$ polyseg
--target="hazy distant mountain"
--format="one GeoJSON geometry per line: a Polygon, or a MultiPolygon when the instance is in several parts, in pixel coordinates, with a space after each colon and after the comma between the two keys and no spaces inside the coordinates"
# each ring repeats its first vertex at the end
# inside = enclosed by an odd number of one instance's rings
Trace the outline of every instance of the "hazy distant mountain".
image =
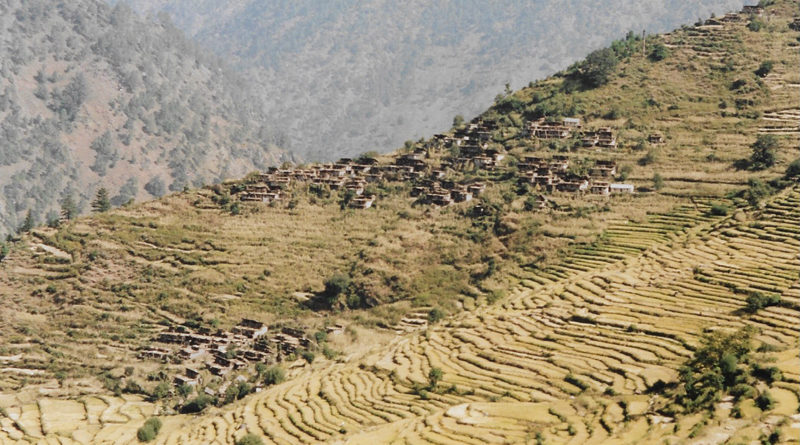
{"type": "Polygon", "coordinates": [[[70,194],[83,211],[99,187],[106,186],[115,205],[133,198],[145,198],[230,176],[237,176],[253,169],[280,162],[283,153],[274,146],[275,138],[265,125],[267,120],[259,107],[253,107],[247,83],[227,71],[208,50],[199,50],[174,25],[141,19],[124,4],[114,8],[99,0],[71,0],[63,3],[44,0],[7,0],[0,2],[0,189],[0,234],[15,230],[29,209],[37,222],[56,216],[60,200],[70,194]]]}
{"type": "Polygon", "coordinates": [[[177,25],[201,43],[232,61],[261,85],[261,93],[271,114],[278,116],[291,136],[293,150],[310,158],[328,158],[375,149],[388,150],[399,146],[405,139],[416,138],[447,127],[455,114],[473,115],[486,108],[508,81],[514,89],[562,68],[630,30],[656,32],[741,7],[742,0],[535,0],[496,1],[476,0],[450,1],[412,0],[407,2],[322,0],[235,0],[222,2],[214,0],[126,0],[140,11],[167,11],[177,25]]]}

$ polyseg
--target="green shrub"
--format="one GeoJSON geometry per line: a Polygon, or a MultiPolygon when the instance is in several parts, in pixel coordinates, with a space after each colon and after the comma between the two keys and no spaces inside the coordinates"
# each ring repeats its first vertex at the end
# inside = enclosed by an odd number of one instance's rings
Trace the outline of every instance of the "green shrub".
{"type": "Polygon", "coordinates": [[[526,198],[526,199],[524,203],[524,209],[527,211],[531,211],[537,209],[538,209],[538,201],[536,196],[535,195],[531,195],[526,198]]]}
{"type": "Polygon", "coordinates": [[[224,403],[230,403],[236,400],[240,400],[250,393],[252,389],[248,383],[243,381],[239,381],[234,386],[233,384],[228,387],[225,393],[224,403]]]}
{"type": "Polygon", "coordinates": [[[324,345],[322,349],[323,357],[324,355],[326,359],[331,360],[335,358],[339,355],[339,352],[338,352],[331,348],[327,345],[324,345]]]}
{"type": "Polygon", "coordinates": [[[266,385],[274,385],[282,383],[285,379],[285,371],[280,366],[274,365],[266,370],[264,373],[264,381],[266,385]]]}
{"type": "Polygon", "coordinates": [[[193,386],[187,384],[183,384],[178,387],[178,392],[182,397],[186,397],[190,395],[194,390],[193,386]]]}
{"type": "Polygon", "coordinates": [[[789,179],[790,178],[794,178],[800,176],[800,157],[791,162],[788,166],[785,172],[785,178],[789,179]]]}
{"type": "Polygon", "coordinates": [[[309,364],[313,362],[315,358],[315,354],[313,352],[306,350],[301,353],[301,357],[307,362],[309,363],[309,364]]]}
{"type": "Polygon", "coordinates": [[[750,31],[757,32],[761,31],[765,26],[765,24],[761,19],[757,18],[753,18],[748,24],[747,26],[750,31]]]}
{"type": "Polygon", "coordinates": [[[155,417],[150,417],[144,424],[144,425],[137,430],[137,439],[141,442],[148,442],[154,439],[158,434],[162,426],[161,420],[155,417]]]}
{"type": "Polygon", "coordinates": [[[193,413],[198,413],[202,411],[209,405],[214,403],[214,398],[205,394],[201,394],[188,402],[181,407],[180,412],[184,414],[193,413]]]}
{"type": "Polygon", "coordinates": [[[336,274],[324,282],[325,288],[323,292],[323,296],[330,307],[335,306],[339,301],[340,296],[348,294],[351,283],[351,279],[350,276],[342,274],[336,274]]]}
{"type": "Polygon", "coordinates": [[[761,443],[763,444],[765,443],[771,445],[777,444],[781,442],[781,438],[782,434],[780,429],[776,429],[767,436],[761,443]]]}
{"type": "Polygon", "coordinates": [[[754,313],[763,308],[780,304],[782,298],[777,294],[765,294],[758,292],[751,292],[746,301],[747,305],[746,310],[751,313],[754,313]]]}
{"type": "Polygon", "coordinates": [[[435,389],[439,382],[443,377],[443,372],[440,368],[434,367],[429,370],[428,377],[429,385],[432,390],[436,390],[435,389]]]}
{"type": "Polygon", "coordinates": [[[619,177],[621,181],[626,181],[628,177],[629,177],[633,170],[633,167],[629,165],[622,165],[619,171],[619,177]]]}
{"type": "Polygon", "coordinates": [[[644,166],[649,165],[657,162],[659,155],[659,151],[654,148],[647,151],[646,155],[638,160],[638,164],[644,166]]]}
{"type": "MultiPolygon", "coordinates": [[[[693,357],[683,366],[679,370],[680,391],[677,393],[676,402],[689,412],[694,412],[706,409],[712,410],[715,404],[720,398],[720,393],[726,389],[732,389],[738,382],[738,378],[741,374],[737,364],[748,362],[748,355],[752,349],[751,341],[756,331],[751,327],[746,327],[736,332],[727,334],[719,332],[712,333],[703,337],[702,346],[695,351],[693,357]]],[[[743,387],[736,390],[743,391],[743,387]]]]}
{"type": "Polygon", "coordinates": [[[429,311],[428,316],[428,320],[430,324],[434,324],[441,320],[445,317],[446,314],[439,308],[434,308],[429,311]]]}
{"type": "Polygon", "coordinates": [[[162,423],[160,419],[156,417],[151,417],[145,422],[145,426],[151,426],[157,434],[158,433],[162,427],[162,423]]]}
{"type": "Polygon", "coordinates": [[[594,51],[587,56],[585,60],[577,63],[570,67],[568,75],[564,85],[567,91],[573,90],[580,87],[587,88],[595,88],[606,84],[617,65],[619,61],[617,54],[612,48],[606,48],[594,51]]]}
{"type": "Polygon", "coordinates": [[[253,434],[247,434],[236,441],[234,445],[265,445],[261,438],[253,434]]]}
{"type": "Polygon", "coordinates": [[[656,190],[660,190],[662,189],[664,185],[664,181],[662,177],[659,173],[655,173],[653,177],[653,188],[656,190]]]}
{"type": "Polygon", "coordinates": [[[766,411],[770,410],[774,407],[775,403],[773,396],[767,391],[764,391],[756,398],[755,403],[762,411],[766,411]]]}
{"type": "Polygon", "coordinates": [[[751,177],[748,181],[748,188],[742,194],[751,206],[756,207],[765,198],[775,191],[769,185],[762,181],[751,177]]]}
{"type": "Polygon", "coordinates": [[[763,367],[756,363],[751,365],[751,374],[758,379],[762,380],[771,385],[775,382],[780,381],[783,379],[782,373],[779,368],[774,366],[770,367],[763,367]]]}
{"type": "Polygon", "coordinates": [[[170,389],[170,385],[166,382],[161,382],[156,385],[150,396],[150,401],[157,401],[166,398],[169,394],[170,389]]]}
{"type": "Polygon", "coordinates": [[[764,61],[755,72],[756,75],[760,77],[765,77],[772,71],[774,64],[772,61],[764,61]]]}
{"type": "Polygon", "coordinates": [[[776,154],[778,146],[778,140],[774,135],[766,134],[758,135],[756,141],[751,145],[752,153],[749,162],[750,169],[757,171],[769,168],[775,165],[776,159],[776,154]]]}
{"type": "Polygon", "coordinates": [[[755,389],[750,385],[744,383],[740,383],[732,387],[729,392],[733,396],[738,400],[741,399],[747,399],[752,398],[755,394],[755,389]]]}
{"type": "Polygon", "coordinates": [[[710,214],[716,216],[727,216],[729,212],[729,208],[727,205],[720,203],[716,203],[711,205],[710,214]]]}
{"type": "Polygon", "coordinates": [[[158,435],[152,429],[146,426],[141,426],[137,431],[137,439],[141,442],[148,442],[153,440],[158,435]]]}
{"type": "Polygon", "coordinates": [[[661,43],[656,43],[653,48],[649,55],[650,60],[655,62],[663,60],[667,58],[669,54],[669,49],[665,45],[661,43]]]}

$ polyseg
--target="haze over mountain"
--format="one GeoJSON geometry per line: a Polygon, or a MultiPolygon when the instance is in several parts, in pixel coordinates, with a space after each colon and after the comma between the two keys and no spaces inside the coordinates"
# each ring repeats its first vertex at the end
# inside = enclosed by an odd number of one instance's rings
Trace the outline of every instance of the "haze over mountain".
{"type": "Polygon", "coordinates": [[[225,68],[214,56],[185,39],[181,31],[169,24],[143,20],[124,5],[114,8],[99,0],[81,0],[66,2],[8,0],[0,3],[0,194],[0,234],[15,231],[29,210],[35,222],[57,218],[58,202],[70,194],[82,210],[98,188],[107,187],[114,204],[161,195],[170,190],[182,190],[185,185],[199,185],[280,162],[281,152],[275,148],[273,133],[266,128],[267,117],[251,103],[248,84],[225,68]]]}
{"type": "Polygon", "coordinates": [[[515,89],[564,67],[631,30],[657,32],[740,7],[743,0],[613,0],[609,1],[557,0],[498,2],[476,1],[446,2],[423,0],[399,3],[373,0],[362,2],[319,0],[275,1],[238,0],[222,2],[207,0],[125,0],[139,11],[164,11],[194,39],[232,62],[261,86],[260,95],[271,114],[277,116],[291,138],[291,149],[310,160],[330,159],[372,150],[389,151],[408,139],[426,136],[449,125],[456,113],[471,117],[487,107],[508,82],[515,89]]]}

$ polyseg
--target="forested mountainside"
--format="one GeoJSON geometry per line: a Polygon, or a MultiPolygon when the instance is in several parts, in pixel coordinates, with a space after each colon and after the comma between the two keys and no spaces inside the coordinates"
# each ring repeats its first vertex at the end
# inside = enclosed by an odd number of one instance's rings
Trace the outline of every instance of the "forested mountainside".
{"type": "Polygon", "coordinates": [[[213,182],[280,162],[284,153],[275,147],[276,139],[259,107],[253,106],[248,83],[226,69],[214,56],[185,39],[181,31],[168,23],[141,19],[124,4],[114,8],[98,0],[53,1],[39,0],[3,0],[0,4],[0,208],[0,233],[11,233],[21,225],[28,211],[36,222],[57,218],[58,201],[70,196],[82,210],[98,188],[106,186],[115,204],[162,195],[168,191],[213,182]]]}
{"type": "Polygon", "coordinates": [[[217,54],[233,59],[238,67],[261,85],[261,96],[271,113],[278,116],[292,138],[292,150],[311,160],[332,160],[373,150],[387,152],[408,139],[419,139],[449,125],[455,115],[473,116],[488,106],[508,82],[514,89],[565,67],[583,55],[630,31],[662,32],[681,24],[742,7],[742,0],[631,0],[457,1],[416,0],[399,3],[374,0],[363,2],[316,0],[280,1],[239,0],[222,2],[211,0],[125,0],[140,11],[166,11],[180,28],[217,54]]]}

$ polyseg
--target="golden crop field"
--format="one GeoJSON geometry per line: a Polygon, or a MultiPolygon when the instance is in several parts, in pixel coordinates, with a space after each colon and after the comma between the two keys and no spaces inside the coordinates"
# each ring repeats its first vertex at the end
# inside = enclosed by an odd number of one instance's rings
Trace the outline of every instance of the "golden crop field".
{"type": "MultiPolygon", "coordinates": [[[[800,33],[794,25],[798,2],[777,0],[758,17],[741,14],[649,38],[648,45],[662,45],[669,55],[657,62],[636,53],[622,60],[605,86],[568,90],[569,75],[561,73],[502,98],[481,117],[499,123],[490,144],[508,154],[496,169],[452,168],[448,179],[486,182],[488,189],[472,202],[433,207],[410,196],[412,183],[390,180],[376,186],[376,205],[368,209],[348,209],[342,193],[316,193],[307,185],[294,185],[274,204],[238,202],[230,192],[250,179],[185,192],[69,221],[57,228],[36,228],[14,241],[0,267],[0,443],[134,443],[144,422],[155,415],[163,423],[152,444],[235,443],[254,434],[264,443],[443,444],[567,443],[674,444],[798,443],[800,435],[800,188],[795,177],[784,174],[800,143],[800,33]],[[242,318],[254,318],[274,332],[291,327],[305,332],[307,344],[280,356],[281,378],[265,382],[266,371],[248,364],[223,377],[201,368],[202,383],[186,392],[171,380],[199,362],[164,362],[140,357],[160,333],[181,329],[192,333],[234,329],[242,318]],[[541,192],[520,185],[518,163],[531,156],[565,155],[571,166],[587,168],[599,160],[614,161],[638,192],[610,197],[549,192],[550,209],[536,212],[530,199],[541,192]],[[535,107],[561,115],[578,115],[586,127],[613,127],[619,142],[617,150],[599,150],[519,136],[535,107]],[[749,157],[759,134],[776,136],[775,164],[760,170],[733,167],[749,157]],[[349,290],[334,301],[323,300],[335,276],[346,276],[349,290]],[[216,401],[192,414],[184,408],[206,392],[216,401]],[[235,381],[247,390],[223,401],[235,381]],[[652,133],[663,134],[664,143],[648,143],[652,133]],[[165,382],[170,394],[156,395],[165,382]],[[768,73],[755,74],[770,60],[768,73]]],[[[427,161],[438,163],[449,155],[426,141],[411,142],[396,154],[377,157],[383,163],[416,148],[427,147],[427,161]]],[[[232,361],[241,351],[226,351],[232,361]]]]}

